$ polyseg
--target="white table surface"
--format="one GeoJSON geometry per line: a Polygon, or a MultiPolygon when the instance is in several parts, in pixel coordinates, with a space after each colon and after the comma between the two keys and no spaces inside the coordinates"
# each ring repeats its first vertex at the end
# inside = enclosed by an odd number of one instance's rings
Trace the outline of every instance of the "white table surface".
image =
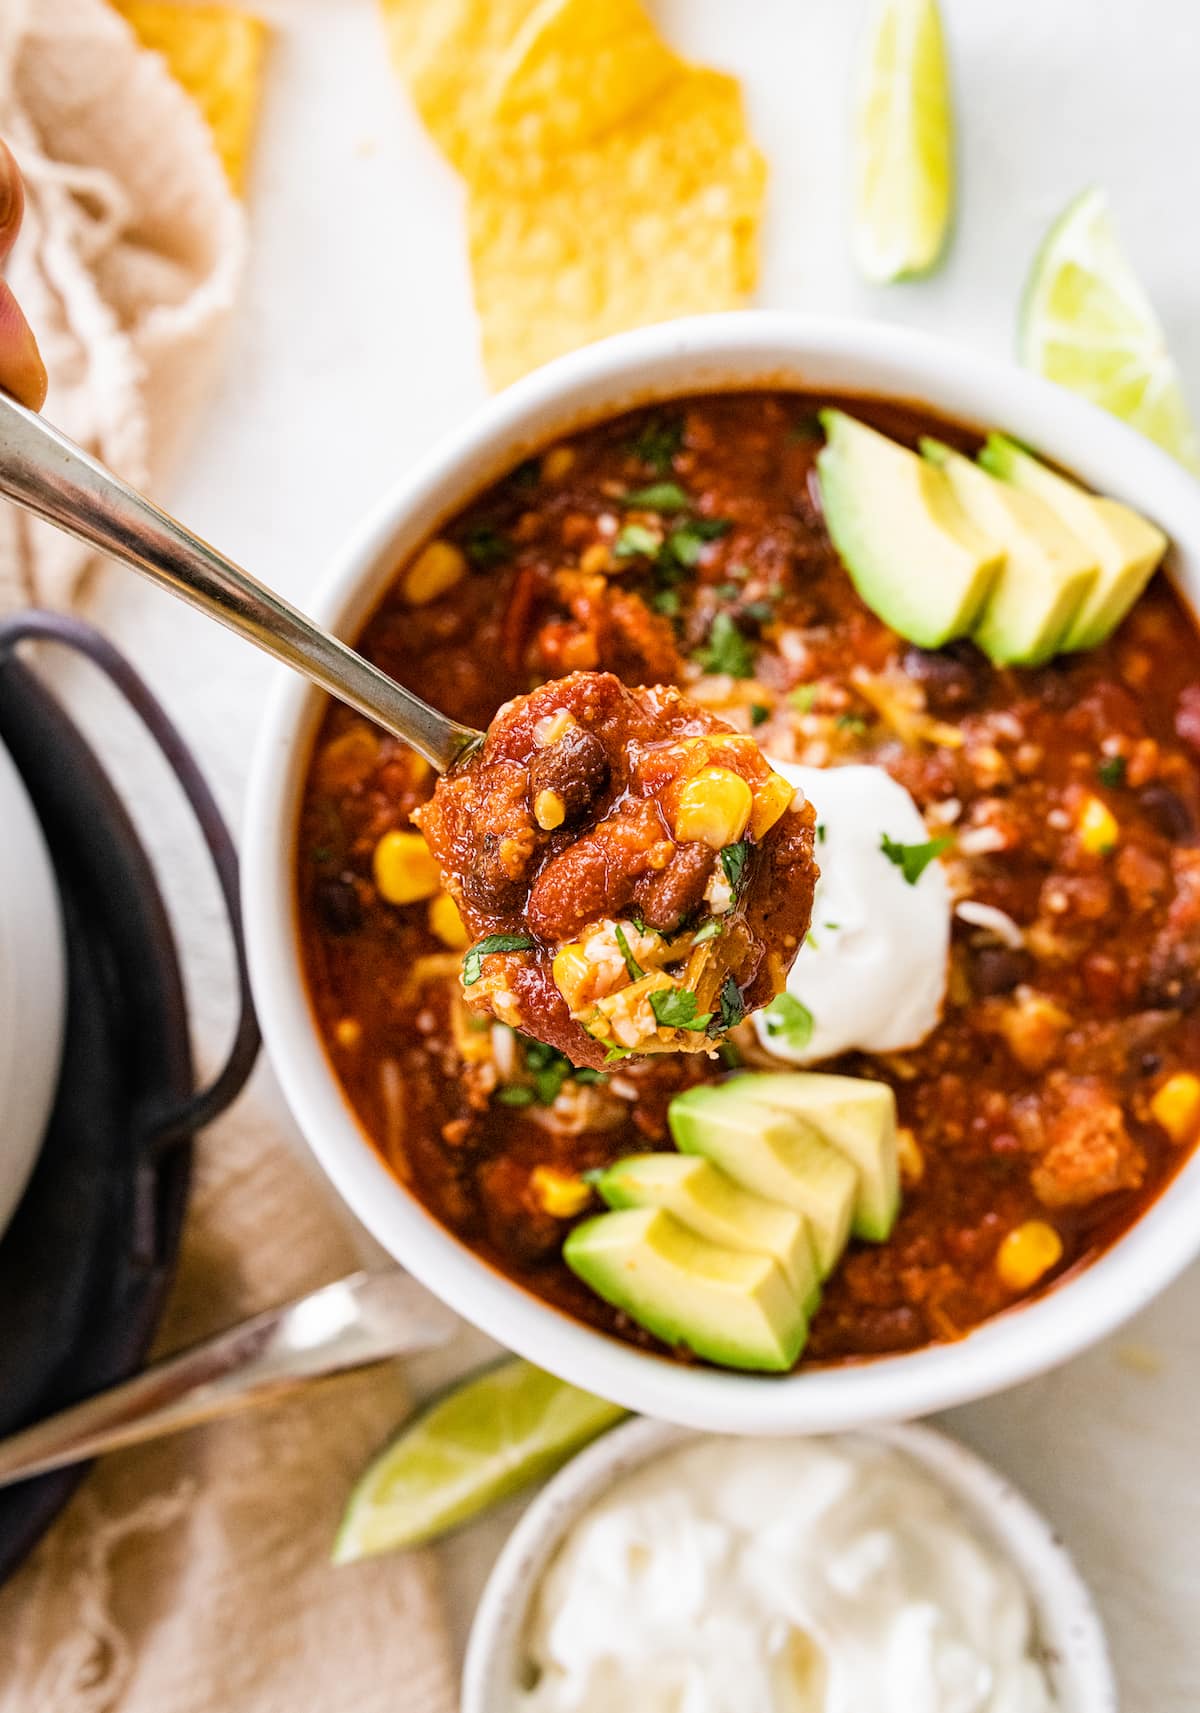
{"type": "MultiPolygon", "coordinates": [[[[250,191],[255,251],[242,314],[225,373],[184,470],[165,497],[197,528],[302,603],[343,535],[397,472],[483,398],[460,223],[460,189],[416,123],[385,62],[379,24],[369,0],[255,0],[276,27],[263,129],[250,191]]],[[[854,280],[845,249],[845,87],[859,0],[662,0],[654,9],[683,49],[740,73],[772,172],[762,304],[874,316],[932,328],[980,349],[1008,352],[1024,268],[1051,216],[1084,184],[1104,183],[1200,403],[1200,317],[1189,314],[1200,255],[1200,153],[1193,138],[1200,14],[1193,0],[944,0],[956,61],[962,168],[961,215],[948,265],[929,283],[873,291],[854,280]]],[[[950,1426],[1016,1479],[1059,1526],[1095,1590],[1108,1623],[1129,1713],[1193,1713],[1200,1704],[1200,1481],[1195,1471],[1200,1407],[1200,1269],[1195,1268],[1123,1333],[1052,1376],[949,1416],[950,1426]]],[[[91,610],[143,670],[190,737],[236,824],[254,731],[273,670],[250,650],[156,591],[112,571],[91,610]]],[[[164,779],[109,698],[88,691],[93,721],[141,811],[139,816],[166,872],[188,953],[203,1051],[215,1055],[227,1013],[226,957],[215,898],[182,816],[169,812],[164,779]]],[[[455,1630],[460,1639],[508,1518],[494,1518],[444,1548],[455,1630]]],[[[454,1349],[413,1369],[421,1390],[479,1358],[488,1345],[467,1329],[454,1349]]],[[[267,1070],[249,1094],[295,1134],[267,1070]]]]}

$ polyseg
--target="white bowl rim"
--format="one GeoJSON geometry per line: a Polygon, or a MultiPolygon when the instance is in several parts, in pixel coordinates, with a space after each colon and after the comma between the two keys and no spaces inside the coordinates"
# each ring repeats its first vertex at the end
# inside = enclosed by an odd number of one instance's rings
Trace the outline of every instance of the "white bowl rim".
{"type": "MultiPolygon", "coordinates": [[[[956,1439],[927,1425],[907,1424],[852,1430],[844,1437],[876,1439],[907,1455],[941,1484],[1014,1565],[1028,1592],[1060,1713],[1118,1713],[1118,1692],[1104,1628],[1090,1592],[1063,1543],[1033,1504],[994,1467],[956,1439]]],[[[532,1598],[562,1538],[577,1518],[625,1476],[697,1437],[694,1430],[643,1418],[614,1427],[565,1465],[532,1501],[510,1534],[489,1576],[472,1622],[462,1676],[461,1713],[508,1713],[513,1700],[503,1683],[514,1665],[532,1598]]]]}
{"type": "MultiPolygon", "coordinates": [[[[243,891],[251,974],[265,1040],[286,1098],[323,1169],[356,1215],[388,1251],[461,1314],[506,1346],[571,1382],[644,1414],[719,1433],[830,1432],[921,1415],[976,1399],[1045,1372],[1112,1331],[1158,1294],[1200,1251],[1200,1153],[1194,1154],[1157,1200],[1104,1256],[1035,1301],[985,1323],[957,1343],[774,1379],[676,1364],[583,1325],[498,1273],[438,1223],[385,1167],[358,1124],[315,1032],[300,960],[292,857],[298,785],[323,698],[303,681],[281,672],[260,731],[251,773],[244,836],[243,891]]],[[[790,385],[920,400],[953,419],[1004,427],[1107,492],[1130,500],[1157,518],[1173,541],[1173,574],[1194,608],[1200,608],[1200,484],[1157,447],[1080,398],[1013,367],[908,330],[755,311],[674,322],[621,335],[557,360],[491,400],[439,444],[388,492],[339,554],[312,603],[315,615],[353,637],[405,552],[488,481],[555,434],[636,403],[711,390],[790,385]]]]}

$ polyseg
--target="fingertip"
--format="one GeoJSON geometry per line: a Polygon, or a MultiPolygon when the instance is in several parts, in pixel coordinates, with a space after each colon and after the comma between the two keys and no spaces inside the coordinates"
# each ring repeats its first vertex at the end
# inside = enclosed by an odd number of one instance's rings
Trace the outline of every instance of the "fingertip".
{"type": "Polygon", "coordinates": [[[35,338],[7,284],[0,280],[0,388],[31,409],[40,410],[45,401],[48,388],[47,372],[35,338]]]}

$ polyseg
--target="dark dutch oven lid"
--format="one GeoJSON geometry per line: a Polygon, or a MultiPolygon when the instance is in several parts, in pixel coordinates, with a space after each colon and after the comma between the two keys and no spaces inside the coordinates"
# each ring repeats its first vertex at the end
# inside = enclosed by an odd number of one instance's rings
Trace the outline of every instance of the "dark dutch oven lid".
{"type": "MultiPolygon", "coordinates": [[[[0,1436],[136,1372],[147,1355],[173,1273],[189,1186],[192,1136],[235,1098],[251,1069],[260,1043],[250,999],[238,908],[236,856],[214,800],[179,736],[137,675],[100,635],[76,620],[30,613],[0,624],[0,734],[26,784],[48,842],[60,892],[66,937],[67,991],[62,1067],[48,1130],[28,1188],[0,1244],[0,1436]],[[207,1090],[194,1092],[187,1012],[177,955],[159,888],[131,821],[94,754],[42,683],[18,659],[18,645],[29,640],[50,640],[84,653],[106,673],[140,717],[176,774],[211,855],[229,916],[240,987],[239,1019],[227,1063],[207,1090]]],[[[70,1468],[0,1491],[0,1581],[11,1574],[73,1492],[84,1471],[70,1468]]]]}

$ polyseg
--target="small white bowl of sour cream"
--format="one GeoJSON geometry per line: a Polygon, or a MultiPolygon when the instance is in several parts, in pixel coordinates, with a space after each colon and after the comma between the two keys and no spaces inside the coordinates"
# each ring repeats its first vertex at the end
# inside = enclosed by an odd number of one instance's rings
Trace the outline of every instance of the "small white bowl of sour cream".
{"type": "Polygon", "coordinates": [[[891,1713],[1118,1713],[1117,1689],[1100,1620],[1081,1576],[1043,1518],[997,1472],[955,1441],[925,1426],[890,1426],[819,1439],[722,1439],[643,1418],[613,1430],[567,1465],[531,1504],[494,1567],[475,1618],[464,1668],[462,1713],[606,1713],[617,1707],[649,1713],[680,1706],[708,1713],[891,1713]]]}

